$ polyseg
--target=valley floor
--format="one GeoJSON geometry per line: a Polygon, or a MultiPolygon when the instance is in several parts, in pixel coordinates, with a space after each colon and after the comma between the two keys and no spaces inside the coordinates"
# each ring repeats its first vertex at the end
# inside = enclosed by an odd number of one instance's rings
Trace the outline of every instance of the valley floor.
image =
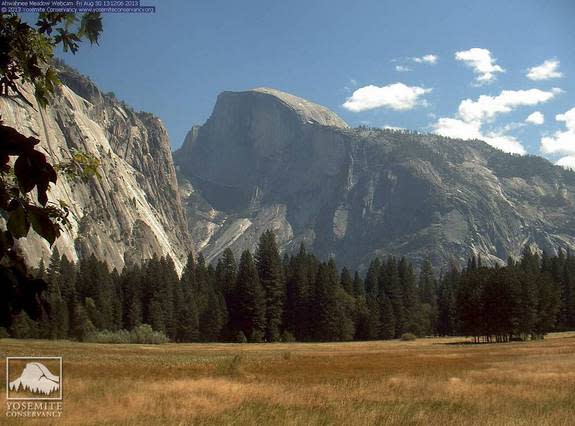
{"type": "MultiPolygon", "coordinates": [[[[264,344],[198,344],[128,345],[90,344],[59,341],[0,340],[1,372],[5,367],[5,356],[62,356],[64,364],[64,393],[62,418],[56,424],[165,424],[304,425],[323,424],[474,425],[572,425],[575,421],[575,332],[550,334],[544,341],[521,343],[463,345],[463,338],[437,339],[422,339],[412,342],[383,342],[264,344]]],[[[32,419],[8,419],[1,413],[0,424],[36,424],[32,419]]],[[[0,397],[5,403],[5,390],[2,386],[0,397]]]]}

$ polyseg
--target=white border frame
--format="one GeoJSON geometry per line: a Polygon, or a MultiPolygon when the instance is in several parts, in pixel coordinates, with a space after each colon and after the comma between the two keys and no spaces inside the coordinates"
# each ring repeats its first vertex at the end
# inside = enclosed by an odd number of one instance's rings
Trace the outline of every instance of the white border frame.
{"type": "Polygon", "coordinates": [[[47,357],[18,356],[6,357],[6,400],[18,400],[22,401],[35,400],[40,400],[63,401],[63,364],[62,357],[52,356],[54,357],[47,357]],[[30,397],[26,398],[10,397],[9,382],[9,368],[10,360],[27,360],[59,360],[60,369],[60,373],[59,378],[60,378],[59,387],[59,397],[52,398],[44,397],[30,397]]]}

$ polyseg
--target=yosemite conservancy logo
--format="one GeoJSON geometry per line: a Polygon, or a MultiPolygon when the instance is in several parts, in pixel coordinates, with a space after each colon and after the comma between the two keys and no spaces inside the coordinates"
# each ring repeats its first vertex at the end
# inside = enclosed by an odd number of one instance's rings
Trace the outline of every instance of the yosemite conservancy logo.
{"type": "Polygon", "coordinates": [[[63,388],[62,383],[63,366],[61,357],[6,357],[6,397],[7,401],[6,416],[13,417],[60,417],[62,413],[63,388]]]}

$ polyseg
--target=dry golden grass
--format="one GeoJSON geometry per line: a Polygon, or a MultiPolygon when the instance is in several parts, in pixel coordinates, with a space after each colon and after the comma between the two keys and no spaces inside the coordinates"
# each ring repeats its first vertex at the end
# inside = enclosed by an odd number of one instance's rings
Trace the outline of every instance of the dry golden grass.
{"type": "MultiPolygon", "coordinates": [[[[64,356],[64,416],[57,424],[232,424],[236,425],[273,424],[289,425],[332,424],[470,425],[575,425],[575,333],[557,333],[537,342],[475,345],[454,345],[459,339],[423,339],[413,342],[366,342],[327,344],[273,344],[249,345],[225,344],[111,345],[64,342],[0,340],[3,369],[5,356],[64,356]]],[[[1,415],[0,424],[35,424],[31,419],[9,419],[1,415]]]]}

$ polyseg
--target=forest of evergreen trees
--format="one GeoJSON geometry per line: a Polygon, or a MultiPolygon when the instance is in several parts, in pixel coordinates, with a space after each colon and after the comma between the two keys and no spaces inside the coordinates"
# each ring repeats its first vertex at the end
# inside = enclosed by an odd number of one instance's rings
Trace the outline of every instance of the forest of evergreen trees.
{"type": "Polygon", "coordinates": [[[344,268],[340,271],[333,260],[322,262],[302,246],[296,255],[280,257],[273,232],[263,233],[255,253],[243,252],[238,262],[228,248],[215,265],[206,264],[202,255],[190,255],[180,278],[170,258],[153,258],[141,266],[129,265],[121,272],[111,271],[92,255],[75,265],[54,251],[49,264],[36,270],[36,279],[25,283],[20,282],[8,271],[2,270],[4,283],[0,297],[0,335],[21,338],[72,339],[83,341],[143,341],[129,338],[145,331],[175,342],[212,342],[339,341],[389,339],[399,338],[408,333],[418,336],[440,336],[459,335],[472,336],[475,341],[500,342],[541,338],[549,331],[575,329],[575,257],[562,251],[555,257],[535,254],[527,247],[519,261],[510,260],[506,267],[485,267],[479,259],[471,259],[461,271],[456,266],[436,277],[429,261],[424,262],[418,273],[406,258],[374,259],[364,278],[344,268]]]}

